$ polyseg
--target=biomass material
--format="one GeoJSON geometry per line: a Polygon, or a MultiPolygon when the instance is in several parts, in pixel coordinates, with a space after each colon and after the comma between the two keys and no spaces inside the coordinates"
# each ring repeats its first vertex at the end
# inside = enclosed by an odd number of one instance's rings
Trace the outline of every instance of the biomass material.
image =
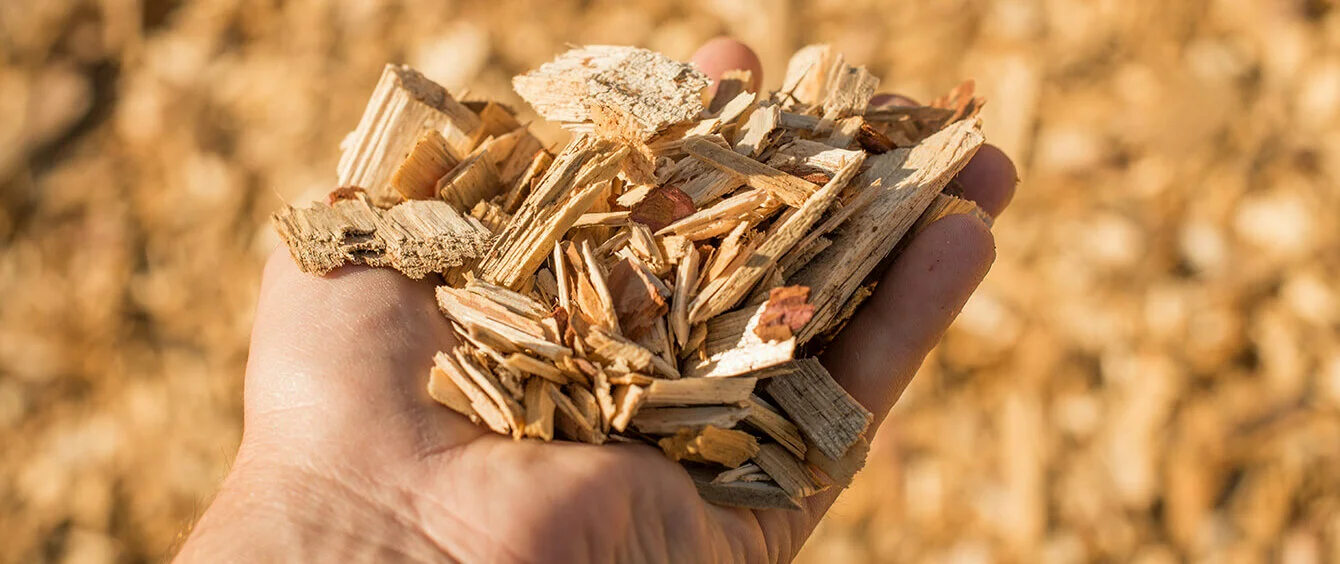
{"type": "Polygon", "coordinates": [[[455,112],[451,97],[407,68],[390,67],[351,146],[371,186],[337,190],[338,202],[276,215],[276,225],[305,270],[320,274],[346,262],[393,266],[416,278],[432,271],[444,275],[437,302],[457,333],[457,347],[437,354],[428,381],[429,394],[446,407],[500,434],[542,440],[646,442],[689,467],[703,496],[711,502],[757,508],[799,508],[800,500],[833,486],[845,486],[864,463],[872,417],[815,359],[825,343],[869,292],[875,268],[917,225],[951,213],[978,213],[972,203],[940,193],[984,141],[974,112],[982,103],[963,88],[945,99],[953,108],[924,110],[934,123],[886,120],[865,111],[878,81],[823,45],[799,52],[786,81],[794,90],[763,97],[743,89],[749,77],[732,74],[712,100],[703,99],[707,78],[690,66],[640,48],[580,47],[513,81],[517,90],[540,114],[577,132],[552,158],[504,106],[490,101],[468,118],[439,119],[455,112]],[[404,90],[415,95],[409,117],[383,116],[387,95],[399,108],[404,90]],[[404,216],[416,227],[428,211],[440,215],[442,229],[403,228],[404,216]],[[362,141],[368,130],[404,133],[391,140],[362,141]]]}

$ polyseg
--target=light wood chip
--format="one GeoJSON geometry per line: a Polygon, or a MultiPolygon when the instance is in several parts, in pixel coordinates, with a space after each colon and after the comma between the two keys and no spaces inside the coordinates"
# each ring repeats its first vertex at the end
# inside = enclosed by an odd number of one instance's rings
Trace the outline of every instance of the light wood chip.
{"type": "Polygon", "coordinates": [[[805,458],[807,450],[807,446],[797,426],[759,396],[753,395],[745,404],[748,413],[745,419],[746,423],[767,435],[798,458],[805,458]]]}
{"type": "Polygon", "coordinates": [[[525,410],[525,417],[524,436],[547,441],[552,440],[554,432],[554,417],[556,408],[551,391],[553,384],[543,379],[532,379],[526,383],[524,402],[525,410]]]}
{"type": "Polygon", "coordinates": [[[341,199],[330,205],[318,203],[306,209],[288,206],[273,216],[272,222],[297,264],[304,272],[321,275],[346,264],[365,264],[370,266],[395,268],[411,278],[421,278],[430,273],[447,271],[479,256],[488,244],[489,232],[479,221],[461,214],[444,202],[427,200],[405,201],[388,210],[376,209],[364,194],[357,192],[352,197],[341,199]]]}
{"type": "Polygon", "coordinates": [[[707,426],[698,430],[684,429],[673,436],[660,439],[657,444],[674,461],[685,460],[716,463],[732,468],[743,464],[758,453],[759,445],[755,437],[740,431],[707,426]]]}
{"type": "Polygon", "coordinates": [[[571,50],[537,69],[513,78],[514,89],[546,119],[570,125],[593,125],[597,133],[644,142],[666,127],[694,119],[702,112],[701,92],[709,85],[708,78],[690,65],[677,62],[647,49],[613,46],[587,46],[571,50]]]}
{"type": "Polygon", "coordinates": [[[726,283],[710,295],[705,292],[696,299],[690,311],[690,324],[703,321],[738,305],[765,273],[787,251],[803,238],[833,202],[837,196],[855,176],[864,161],[864,154],[860,154],[845,164],[831,180],[809,198],[753,251],[747,260],[731,274],[726,283]]]}
{"type": "Polygon", "coordinates": [[[645,408],[639,411],[631,422],[633,427],[643,433],[654,435],[672,435],[683,429],[697,430],[709,425],[721,428],[732,428],[749,415],[749,409],[736,406],[726,406],[685,407],[667,407],[645,408]]]}
{"type": "Polygon", "coordinates": [[[876,198],[847,219],[841,233],[833,237],[834,244],[818,256],[787,283],[809,286],[812,291],[811,301],[816,307],[815,319],[799,334],[800,341],[804,342],[842,321],[837,317],[844,302],[893,248],[944,186],[967,162],[983,142],[978,120],[966,120],[955,124],[909,149],[901,149],[869,158],[869,167],[855,182],[860,190],[878,190],[876,198]]]}
{"type": "Polygon", "coordinates": [[[803,179],[790,175],[735,152],[700,139],[686,141],[684,148],[691,155],[725,172],[735,175],[738,179],[751,187],[770,192],[789,206],[798,207],[819,188],[816,185],[803,179]]]}
{"type": "Polygon", "coordinates": [[[406,200],[424,200],[437,198],[437,182],[455,168],[459,161],[452,155],[444,137],[437,130],[429,130],[421,136],[402,163],[395,170],[390,179],[391,187],[406,200]]]}
{"type": "Polygon", "coordinates": [[[779,445],[774,443],[760,445],[758,453],[751,459],[762,469],[784,490],[793,497],[802,498],[811,496],[820,491],[825,487],[803,461],[795,457],[791,452],[779,445]]]}
{"type": "Polygon", "coordinates": [[[435,131],[443,137],[453,159],[458,160],[468,154],[474,144],[470,136],[480,125],[478,116],[454,100],[446,90],[409,66],[387,64],[357,127],[341,144],[342,155],[337,168],[337,183],[342,186],[357,186],[368,190],[372,202],[381,207],[390,207],[403,198],[390,184],[392,176],[425,133],[435,131]]]}
{"type": "Polygon", "coordinates": [[[647,397],[644,405],[648,407],[708,405],[737,405],[749,398],[753,391],[757,380],[748,376],[733,378],[684,378],[677,380],[656,379],[647,388],[647,397]]]}

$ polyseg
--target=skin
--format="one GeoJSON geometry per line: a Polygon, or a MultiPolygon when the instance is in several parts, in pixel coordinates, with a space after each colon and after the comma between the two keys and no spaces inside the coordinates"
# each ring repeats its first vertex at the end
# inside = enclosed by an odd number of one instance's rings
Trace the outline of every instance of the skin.
{"type": "MultiPolygon", "coordinates": [[[[244,434],[234,467],[177,558],[180,562],[299,560],[328,561],[647,562],[786,561],[793,558],[840,491],[831,491],[806,500],[804,511],[727,509],[702,502],[684,471],[651,446],[521,442],[494,435],[429,399],[424,386],[433,353],[452,347],[448,324],[435,306],[432,281],[412,281],[393,271],[348,266],[324,277],[305,275],[281,248],[271,256],[264,273],[245,381],[244,434]]],[[[821,359],[836,379],[875,414],[877,427],[988,270],[996,255],[991,233],[978,219],[961,214],[937,221],[917,236],[883,276],[879,288],[821,359]]],[[[985,146],[959,176],[967,196],[995,216],[1008,204],[1016,183],[1014,167],[1000,150],[985,146]]],[[[712,76],[733,68],[748,68],[761,79],[758,57],[742,43],[719,38],[702,47],[692,60],[712,76]]]]}

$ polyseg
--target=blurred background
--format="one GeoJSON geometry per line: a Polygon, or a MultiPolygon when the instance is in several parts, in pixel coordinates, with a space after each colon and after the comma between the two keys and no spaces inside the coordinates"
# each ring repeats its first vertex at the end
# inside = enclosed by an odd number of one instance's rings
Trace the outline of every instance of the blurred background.
{"type": "Polygon", "coordinates": [[[998,222],[996,267],[884,426],[867,470],[811,539],[802,562],[1340,562],[1340,37],[1340,12],[1330,0],[825,0],[451,1],[221,0],[2,0],[0,8],[0,532],[0,562],[142,562],[167,556],[225,476],[240,436],[241,378],[261,263],[275,243],[267,217],[284,202],[309,199],[333,187],[338,140],[353,127],[385,61],[409,62],[462,97],[517,101],[508,80],[575,43],[636,44],[685,59],[705,39],[728,32],[754,45],[775,88],[790,52],[810,42],[829,42],[885,79],[881,87],[927,100],[972,77],[989,101],[984,113],[988,138],[1014,156],[1024,179],[1014,205],[998,222]]]}

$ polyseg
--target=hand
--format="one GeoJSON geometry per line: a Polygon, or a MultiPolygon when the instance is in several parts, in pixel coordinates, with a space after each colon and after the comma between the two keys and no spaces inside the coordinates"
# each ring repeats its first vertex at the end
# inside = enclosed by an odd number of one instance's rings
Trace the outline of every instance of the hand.
{"type": "MultiPolygon", "coordinates": [[[[433,353],[452,347],[448,323],[436,307],[431,281],[412,281],[393,271],[348,266],[320,279],[300,272],[282,249],[266,264],[245,381],[245,431],[233,469],[181,553],[180,560],[310,560],[321,561],[384,560],[511,562],[667,561],[786,561],[794,556],[839,492],[830,491],[806,500],[804,511],[755,511],[704,504],[684,471],[651,446],[518,441],[492,434],[430,400],[424,388],[433,353]]],[[[876,428],[995,259],[992,233],[977,219],[960,215],[942,219],[921,232],[884,276],[878,290],[822,359],[832,375],[876,415],[876,428]]],[[[1013,164],[997,149],[985,146],[959,177],[967,196],[997,215],[1011,198],[1015,182],[1013,164]]],[[[693,58],[709,75],[740,67],[762,75],[757,57],[744,45],[720,38],[705,45],[693,58]]]]}

